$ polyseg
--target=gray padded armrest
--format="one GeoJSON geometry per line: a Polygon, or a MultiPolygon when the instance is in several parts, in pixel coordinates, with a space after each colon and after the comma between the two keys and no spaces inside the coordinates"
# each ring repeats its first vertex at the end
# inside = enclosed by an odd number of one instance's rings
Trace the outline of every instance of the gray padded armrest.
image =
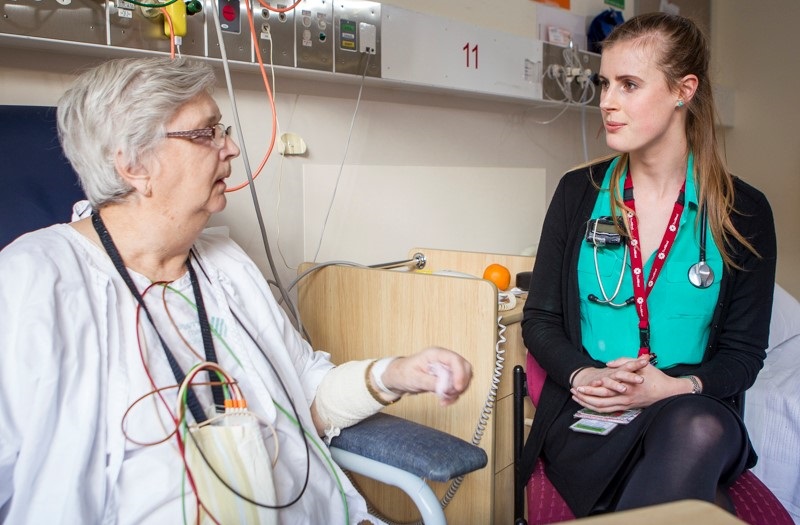
{"type": "Polygon", "coordinates": [[[461,439],[441,431],[398,417],[382,413],[378,413],[351,427],[342,430],[340,435],[332,439],[331,446],[396,467],[428,480],[443,482],[484,467],[487,463],[488,459],[484,450],[461,439]]]}

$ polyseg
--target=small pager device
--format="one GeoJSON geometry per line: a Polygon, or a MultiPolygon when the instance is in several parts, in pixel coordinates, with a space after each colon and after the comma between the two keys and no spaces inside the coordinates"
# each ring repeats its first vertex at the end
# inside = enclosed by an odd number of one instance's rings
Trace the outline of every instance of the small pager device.
{"type": "Polygon", "coordinates": [[[618,246],[624,243],[625,237],[618,230],[612,217],[608,216],[604,216],[598,218],[592,219],[586,222],[585,240],[589,243],[597,247],[612,246],[618,246]]]}

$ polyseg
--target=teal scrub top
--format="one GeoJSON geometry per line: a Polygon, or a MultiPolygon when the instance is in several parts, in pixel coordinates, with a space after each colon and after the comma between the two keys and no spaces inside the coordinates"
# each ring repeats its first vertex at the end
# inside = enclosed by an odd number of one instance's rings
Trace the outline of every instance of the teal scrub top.
{"type": "MultiPolygon", "coordinates": [[[[699,237],[696,219],[699,209],[694,174],[694,157],[690,154],[687,165],[685,204],[675,242],[668,255],[662,271],[647,299],[650,321],[650,351],[658,356],[658,367],[664,369],[680,363],[695,364],[701,362],[709,334],[712,317],[719,294],[723,265],[721,255],[707,226],[706,243],[706,261],[712,268],[715,278],[710,287],[704,289],[693,286],[688,279],[689,268],[699,261],[699,237]]],[[[606,362],[621,357],[636,357],[639,349],[638,317],[634,305],[617,307],[588,300],[590,293],[604,300],[600,281],[608,298],[616,291],[621,272],[622,281],[613,303],[621,304],[634,295],[631,279],[630,256],[624,257],[624,245],[595,248],[591,243],[584,240],[580,248],[578,268],[582,338],[583,345],[593,358],[606,362]]],[[[591,216],[596,218],[611,215],[609,186],[612,171],[620,158],[616,158],[607,170],[591,216]]],[[[653,252],[644,265],[644,274],[648,276],[657,252],[653,252]]],[[[623,186],[627,175],[627,169],[619,183],[623,186]]]]}

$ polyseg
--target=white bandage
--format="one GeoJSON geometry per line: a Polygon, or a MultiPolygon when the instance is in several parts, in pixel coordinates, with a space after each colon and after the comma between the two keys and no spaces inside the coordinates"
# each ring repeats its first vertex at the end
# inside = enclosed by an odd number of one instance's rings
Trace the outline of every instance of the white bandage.
{"type": "Polygon", "coordinates": [[[325,424],[327,434],[337,435],[336,429],[349,427],[378,412],[390,402],[381,401],[377,392],[370,390],[367,375],[375,361],[371,360],[347,362],[332,369],[324,376],[317,390],[315,401],[316,412],[321,421],[325,424]]]}
{"type": "Polygon", "coordinates": [[[379,390],[391,398],[397,398],[398,394],[392,391],[385,386],[382,380],[383,374],[391,363],[398,358],[396,357],[390,357],[381,359],[375,362],[371,370],[371,374],[373,381],[379,390]]]}

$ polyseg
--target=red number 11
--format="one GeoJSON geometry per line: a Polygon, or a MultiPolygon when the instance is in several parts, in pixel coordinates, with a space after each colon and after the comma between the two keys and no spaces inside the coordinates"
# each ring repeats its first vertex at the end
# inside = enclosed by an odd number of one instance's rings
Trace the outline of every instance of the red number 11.
{"type": "MultiPolygon", "coordinates": [[[[469,68],[470,66],[470,45],[468,41],[462,49],[465,51],[466,59],[466,67],[469,68]]],[[[472,52],[475,56],[475,69],[478,69],[478,46],[476,43],[472,48],[472,52]]]]}

